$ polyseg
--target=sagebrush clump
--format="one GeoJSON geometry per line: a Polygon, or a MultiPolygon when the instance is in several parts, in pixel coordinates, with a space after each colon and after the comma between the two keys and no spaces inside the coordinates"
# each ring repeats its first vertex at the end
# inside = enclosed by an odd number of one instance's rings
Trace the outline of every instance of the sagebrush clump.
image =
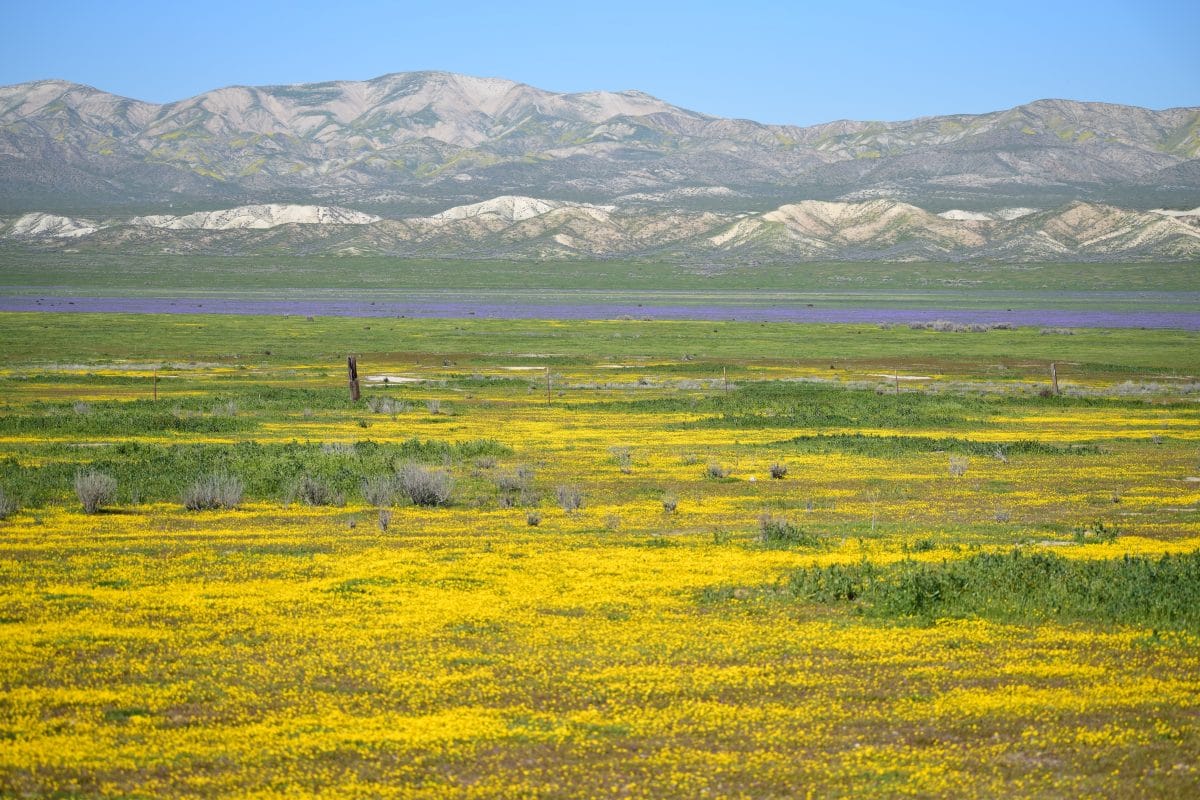
{"type": "Polygon", "coordinates": [[[821,544],[820,538],[814,534],[809,533],[784,518],[765,512],[759,516],[759,540],[762,544],[775,547],[798,546],[804,546],[813,547],[821,544]]]}
{"type": "Polygon", "coordinates": [[[288,495],[287,503],[298,502],[311,506],[335,506],[343,504],[344,498],[323,481],[308,474],[304,474],[292,487],[288,495]]]}
{"type": "Polygon", "coordinates": [[[560,485],[556,487],[555,493],[558,503],[563,510],[568,513],[574,513],[582,508],[584,500],[581,490],[577,487],[569,485],[560,485]]]}
{"type": "Polygon", "coordinates": [[[365,478],[362,483],[362,496],[368,504],[378,508],[385,508],[394,504],[398,491],[396,478],[392,475],[376,475],[365,478]]]}
{"type": "Polygon", "coordinates": [[[12,498],[8,496],[3,487],[0,487],[0,520],[6,519],[16,513],[19,509],[17,502],[12,498]]]}
{"type": "Polygon", "coordinates": [[[445,471],[429,469],[410,463],[403,466],[396,474],[396,481],[400,492],[407,496],[414,505],[429,507],[447,506],[452,499],[453,481],[450,475],[445,471]]]}
{"type": "Polygon", "coordinates": [[[74,480],[74,490],[83,508],[84,512],[90,514],[98,512],[104,505],[112,501],[116,494],[117,482],[113,477],[105,473],[93,470],[85,470],[77,473],[74,480]]]}
{"type": "Polygon", "coordinates": [[[244,485],[238,477],[218,473],[214,473],[200,477],[185,490],[182,497],[182,504],[188,510],[196,511],[200,510],[233,509],[241,503],[244,491],[244,485]]]}

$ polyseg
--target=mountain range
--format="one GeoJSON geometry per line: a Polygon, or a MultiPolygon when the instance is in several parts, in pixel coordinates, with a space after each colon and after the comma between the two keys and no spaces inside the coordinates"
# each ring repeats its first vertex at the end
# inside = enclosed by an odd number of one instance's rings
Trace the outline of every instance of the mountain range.
{"type": "Polygon", "coordinates": [[[505,80],[435,72],[391,74],[373,80],[263,87],[229,87],[161,105],[120,97],[89,87],[50,79],[0,88],[0,233],[10,245],[40,249],[130,249],[152,252],[302,252],[537,257],[674,255],[790,258],[1195,258],[1200,200],[1200,108],[1152,109],[1048,99],[989,114],[931,117],[894,123],[841,121],[803,128],[720,118],[677,107],[638,91],[560,94],[505,80]]]}
{"type": "Polygon", "coordinates": [[[265,203],[349,205],[375,214],[414,215],[506,195],[529,195],[579,203],[662,206],[703,210],[760,211],[807,199],[855,201],[885,197],[940,211],[957,208],[985,211],[1008,206],[1051,207],[1078,199],[1143,209],[1200,204],[1200,108],[1151,109],[1047,99],[996,113],[931,117],[895,123],[842,121],[802,128],[720,118],[677,107],[638,91],[560,94],[505,80],[436,72],[387,74],[374,80],[259,87],[226,87],[162,106],[117,96],[86,86],[51,79],[0,88],[0,214],[44,210],[63,212],[197,210],[265,203]]]}

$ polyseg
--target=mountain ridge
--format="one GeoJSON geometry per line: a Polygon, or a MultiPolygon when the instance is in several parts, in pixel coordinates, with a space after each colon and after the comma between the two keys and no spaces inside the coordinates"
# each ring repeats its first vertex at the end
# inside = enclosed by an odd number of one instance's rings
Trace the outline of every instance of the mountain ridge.
{"type": "Polygon", "coordinates": [[[0,87],[0,210],[7,213],[41,210],[91,213],[174,206],[190,211],[261,203],[352,205],[380,216],[420,214],[506,195],[535,195],[549,200],[606,205],[633,194],[643,205],[724,212],[766,210],[796,199],[855,201],[888,196],[935,210],[1057,205],[1075,199],[1145,208],[1200,203],[1200,108],[1145,109],[1115,104],[1046,99],[986,114],[933,116],[895,122],[843,120],[802,127],[719,117],[679,107],[636,90],[557,93],[509,80],[430,71],[391,73],[373,79],[272,86],[228,86],[162,105],[113,95],[94,87],[53,79],[0,87]],[[687,189],[709,186],[728,188],[728,195],[688,195],[687,189]]]}

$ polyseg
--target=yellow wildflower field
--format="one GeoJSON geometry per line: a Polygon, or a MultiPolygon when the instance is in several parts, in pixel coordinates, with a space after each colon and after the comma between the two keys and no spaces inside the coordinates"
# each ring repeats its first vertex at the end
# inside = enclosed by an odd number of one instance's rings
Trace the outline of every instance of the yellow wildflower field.
{"type": "Polygon", "coordinates": [[[865,596],[834,601],[797,591],[798,570],[937,568],[1014,550],[1053,565],[1186,557],[1200,549],[1200,413],[1192,396],[1166,390],[1136,401],[1108,393],[1117,381],[1080,370],[1080,397],[1052,398],[946,371],[924,370],[932,385],[862,384],[878,366],[865,362],[850,377],[820,382],[814,365],[750,364],[725,384],[720,371],[660,358],[629,371],[600,356],[551,367],[549,398],[541,365],[480,353],[425,360],[381,360],[363,372],[417,379],[367,382],[362,404],[349,404],[337,362],[260,363],[249,370],[200,364],[162,370],[155,401],[146,397],[154,371],[12,362],[5,365],[0,484],[20,506],[0,522],[0,794],[13,797],[356,798],[1186,797],[1200,794],[1200,629],[1138,618],[1087,619],[1047,606],[1007,615],[938,605],[932,614],[884,613],[865,596]],[[441,505],[369,502],[359,481],[410,458],[453,479],[453,498],[441,505]],[[186,511],[174,491],[214,464],[246,481],[246,497],[231,510],[186,511]],[[86,467],[115,473],[121,485],[99,514],[83,514],[68,479],[86,467]],[[313,506],[281,490],[288,469],[329,481],[334,500],[313,506]],[[524,468],[520,495],[505,495],[504,480],[524,468]],[[560,504],[560,487],[580,492],[578,510],[560,504]],[[768,539],[775,520],[786,538],[768,539]]]}

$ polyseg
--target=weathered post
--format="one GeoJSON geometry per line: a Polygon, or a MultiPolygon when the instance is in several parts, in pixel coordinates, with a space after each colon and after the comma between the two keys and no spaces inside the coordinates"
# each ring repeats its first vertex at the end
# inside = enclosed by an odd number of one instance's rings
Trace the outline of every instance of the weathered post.
{"type": "Polygon", "coordinates": [[[900,391],[900,377],[897,371],[894,375],[894,380],[895,394],[899,395],[900,391]]]}
{"type": "Polygon", "coordinates": [[[723,376],[724,390],[727,395],[729,391],[729,383],[727,373],[727,367],[723,367],[723,376]]]}
{"type": "Polygon", "coordinates": [[[357,369],[357,360],[355,356],[348,356],[348,375],[350,398],[353,402],[357,402],[360,398],[360,390],[357,369]]]}
{"type": "Polygon", "coordinates": [[[546,366],[545,371],[546,393],[547,404],[549,407],[552,403],[551,394],[551,377],[550,368],[546,366]]]}
{"type": "Polygon", "coordinates": [[[152,383],[153,387],[153,399],[156,403],[157,399],[157,367],[153,371],[153,379],[152,383]]]}
{"type": "Polygon", "coordinates": [[[1053,361],[1050,366],[1052,386],[1053,393],[1058,396],[1060,392],[1057,376],[1056,364],[1053,361]]]}

